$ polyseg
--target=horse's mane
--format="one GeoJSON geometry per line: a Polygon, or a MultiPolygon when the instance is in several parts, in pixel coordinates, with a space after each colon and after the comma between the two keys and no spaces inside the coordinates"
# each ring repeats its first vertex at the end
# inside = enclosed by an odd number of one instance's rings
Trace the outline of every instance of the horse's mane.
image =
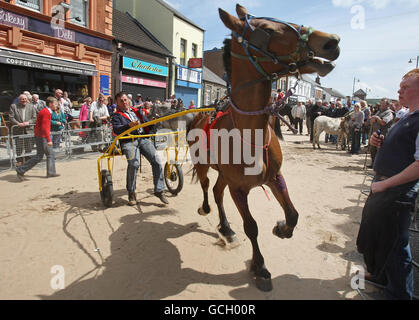
{"type": "Polygon", "coordinates": [[[231,80],[232,69],[231,62],[231,44],[232,40],[230,39],[226,39],[224,40],[223,55],[223,61],[226,72],[229,80],[231,80]]]}

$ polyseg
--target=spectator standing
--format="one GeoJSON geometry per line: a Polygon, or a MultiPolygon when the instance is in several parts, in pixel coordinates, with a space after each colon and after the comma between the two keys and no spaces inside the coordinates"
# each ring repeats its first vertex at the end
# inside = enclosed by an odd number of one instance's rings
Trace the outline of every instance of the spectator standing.
{"type": "MultiPolygon", "coordinates": [[[[108,122],[110,117],[107,106],[105,103],[105,97],[103,94],[99,94],[97,101],[93,102],[90,108],[89,117],[90,126],[91,130],[89,140],[90,143],[98,142],[103,140],[103,137],[101,127],[108,122]]],[[[98,148],[96,146],[92,146],[93,151],[98,148]]]]}
{"type": "Polygon", "coordinates": [[[137,94],[137,96],[134,103],[134,107],[138,108],[143,106],[144,102],[142,99],[142,95],[141,94],[137,94]]]}
{"type": "Polygon", "coordinates": [[[311,118],[311,112],[313,107],[314,107],[313,103],[311,99],[309,99],[307,104],[306,107],[306,119],[307,135],[309,136],[311,132],[311,126],[312,125],[311,118]]]}
{"type": "Polygon", "coordinates": [[[62,131],[64,130],[66,121],[66,116],[58,107],[57,110],[53,111],[51,114],[51,132],[52,138],[53,148],[56,149],[60,148],[60,144],[62,136],[62,131]]]}
{"type": "Polygon", "coordinates": [[[191,101],[188,108],[189,110],[193,109],[197,109],[196,108],[194,100],[191,100],[191,101]]]}
{"type": "Polygon", "coordinates": [[[364,260],[369,274],[364,275],[366,279],[378,282],[385,286],[386,298],[411,300],[413,296],[413,278],[412,257],[409,242],[410,209],[399,202],[415,202],[415,186],[419,180],[419,69],[414,69],[405,75],[400,85],[399,96],[400,104],[410,107],[410,113],[398,121],[390,130],[386,137],[373,133],[370,143],[379,149],[374,164],[375,175],[371,188],[371,192],[365,204],[357,240],[358,251],[364,255],[364,260]]]}
{"type": "Polygon", "coordinates": [[[30,170],[43,159],[45,154],[47,158],[47,178],[59,177],[59,174],[56,174],[55,161],[55,154],[52,147],[53,145],[51,138],[51,122],[52,112],[58,109],[58,101],[52,97],[46,98],[46,108],[42,109],[38,114],[34,131],[37,154],[28,161],[16,168],[17,176],[19,180],[23,181],[25,173],[30,170]]]}
{"type": "Polygon", "coordinates": [[[325,114],[326,110],[322,107],[322,101],[323,100],[319,99],[317,101],[316,99],[316,104],[311,108],[310,119],[311,123],[310,138],[310,142],[314,141],[313,140],[313,134],[314,122],[317,117],[322,115],[325,114]]]}
{"type": "Polygon", "coordinates": [[[128,94],[127,96],[129,100],[130,105],[131,107],[134,106],[134,103],[132,94],[128,94]]]}
{"type": "Polygon", "coordinates": [[[32,104],[28,102],[27,95],[21,94],[18,98],[17,104],[12,104],[10,108],[9,117],[12,127],[11,135],[17,136],[14,141],[15,145],[17,158],[16,159],[18,167],[25,159],[19,156],[24,152],[23,151],[27,154],[32,152],[34,142],[32,137],[20,137],[20,136],[33,134],[33,126],[36,122],[37,111],[32,104]]]}
{"type": "MultiPolygon", "coordinates": [[[[86,129],[88,127],[89,119],[90,108],[91,106],[92,100],[89,96],[84,99],[84,103],[81,106],[79,117],[80,125],[82,129],[86,129]]],[[[81,138],[83,143],[84,143],[88,135],[85,131],[79,133],[80,138],[81,138]]]]}
{"type": "Polygon", "coordinates": [[[109,116],[113,116],[111,115],[116,111],[116,107],[117,107],[115,103],[113,102],[113,98],[109,96],[107,99],[107,104],[109,116]]]}
{"type": "Polygon", "coordinates": [[[360,148],[361,130],[363,125],[364,119],[364,115],[362,111],[360,110],[361,106],[359,102],[354,105],[354,112],[352,116],[352,124],[351,131],[352,141],[352,145],[350,153],[353,154],[359,154],[360,152],[360,148]]]}
{"type": "Polygon", "coordinates": [[[364,122],[363,124],[361,133],[362,137],[362,144],[365,145],[366,145],[369,133],[370,128],[369,124],[369,120],[371,116],[371,111],[366,101],[365,102],[364,100],[360,102],[361,106],[361,110],[364,114],[364,122]]]}
{"type": "Polygon", "coordinates": [[[69,97],[67,92],[65,90],[63,93],[63,106],[64,112],[68,121],[72,121],[73,119],[71,118],[73,118],[71,114],[72,114],[72,109],[73,105],[69,97]]]}
{"type": "Polygon", "coordinates": [[[305,120],[306,116],[306,109],[304,104],[300,101],[292,108],[291,112],[292,116],[294,119],[294,123],[298,131],[298,128],[301,136],[303,132],[303,121],[305,120]]]}
{"type": "MultiPolygon", "coordinates": [[[[332,118],[337,118],[337,110],[335,102],[330,102],[330,105],[325,115],[332,118]]],[[[330,135],[326,134],[326,143],[330,142],[328,141],[330,140],[332,144],[337,144],[337,140],[338,136],[336,135],[330,135]]]]}
{"type": "Polygon", "coordinates": [[[45,101],[39,99],[39,95],[37,94],[33,94],[32,97],[32,104],[35,108],[38,114],[43,108],[47,107],[46,106],[45,101]]]}
{"type": "MultiPolygon", "coordinates": [[[[380,129],[383,136],[386,136],[388,129],[390,128],[393,121],[393,114],[389,106],[387,99],[382,99],[381,102],[379,111],[374,115],[370,118],[370,124],[372,127],[371,131],[376,132],[380,129]]],[[[367,168],[373,168],[374,163],[376,154],[378,149],[375,146],[371,145],[369,146],[372,162],[372,164],[367,168]]]]}
{"type": "Polygon", "coordinates": [[[400,103],[396,103],[395,108],[396,113],[395,114],[394,123],[396,123],[406,115],[409,113],[409,108],[403,107],[405,106],[400,105],[400,103]]]}
{"type": "Polygon", "coordinates": [[[61,89],[57,89],[55,90],[55,94],[54,96],[57,100],[59,108],[65,113],[64,105],[63,92],[61,89]]]}

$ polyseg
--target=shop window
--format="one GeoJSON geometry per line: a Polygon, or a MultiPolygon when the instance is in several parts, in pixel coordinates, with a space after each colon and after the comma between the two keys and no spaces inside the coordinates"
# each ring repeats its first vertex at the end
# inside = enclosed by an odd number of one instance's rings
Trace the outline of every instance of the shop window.
{"type": "Polygon", "coordinates": [[[180,42],[180,64],[186,66],[187,57],[186,56],[186,49],[187,43],[185,39],[181,39],[180,42]]]}
{"type": "Polygon", "coordinates": [[[70,22],[76,24],[87,27],[88,25],[87,20],[88,22],[88,13],[89,1],[87,0],[71,0],[70,22]]]}
{"type": "Polygon", "coordinates": [[[211,104],[211,94],[212,88],[211,86],[207,86],[206,88],[205,97],[205,105],[208,106],[211,104]]]}
{"type": "Polygon", "coordinates": [[[192,47],[192,58],[197,58],[197,44],[194,44],[193,42],[192,47]]]}
{"type": "Polygon", "coordinates": [[[27,8],[28,9],[36,11],[41,12],[41,0],[16,0],[16,5],[27,8]]]}

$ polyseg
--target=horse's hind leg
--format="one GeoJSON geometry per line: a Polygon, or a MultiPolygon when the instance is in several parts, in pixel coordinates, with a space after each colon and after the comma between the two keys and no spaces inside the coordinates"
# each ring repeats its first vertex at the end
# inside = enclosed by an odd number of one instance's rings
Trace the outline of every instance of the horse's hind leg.
{"type": "Polygon", "coordinates": [[[286,222],[278,222],[277,226],[274,227],[273,234],[283,239],[292,237],[294,229],[297,224],[299,215],[291,201],[285,181],[281,173],[279,173],[275,178],[268,183],[268,185],[283,209],[285,213],[286,218],[286,222]]]}
{"type": "Polygon", "coordinates": [[[198,209],[198,213],[201,215],[205,216],[209,214],[211,212],[211,208],[208,201],[208,197],[209,181],[207,174],[208,174],[209,167],[208,165],[204,165],[197,164],[195,167],[197,175],[200,181],[201,187],[203,191],[204,199],[202,207],[198,209]]]}
{"type": "Polygon", "coordinates": [[[248,206],[248,192],[237,189],[233,190],[230,187],[230,192],[233,199],[242,217],[244,225],[244,230],[247,236],[250,240],[252,245],[253,251],[253,256],[252,261],[251,270],[254,274],[256,279],[256,287],[262,291],[271,291],[272,289],[271,275],[264,265],[264,259],[260,251],[257,240],[258,232],[258,227],[256,222],[251,215],[248,206]]]}
{"type": "Polygon", "coordinates": [[[220,172],[217,181],[213,189],[214,197],[218,208],[219,214],[220,223],[217,228],[217,231],[220,237],[225,243],[227,245],[231,247],[238,243],[236,235],[234,231],[230,227],[230,225],[226,217],[225,212],[223,205],[224,192],[226,185],[226,183],[220,172]]]}

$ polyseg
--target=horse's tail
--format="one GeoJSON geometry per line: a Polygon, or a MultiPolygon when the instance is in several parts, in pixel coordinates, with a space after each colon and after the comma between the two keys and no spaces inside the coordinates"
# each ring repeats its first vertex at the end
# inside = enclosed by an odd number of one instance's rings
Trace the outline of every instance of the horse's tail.
{"type": "Polygon", "coordinates": [[[275,121],[274,124],[275,122],[274,129],[275,133],[279,140],[284,141],[284,138],[282,133],[280,119],[277,117],[275,117],[275,121]]]}

